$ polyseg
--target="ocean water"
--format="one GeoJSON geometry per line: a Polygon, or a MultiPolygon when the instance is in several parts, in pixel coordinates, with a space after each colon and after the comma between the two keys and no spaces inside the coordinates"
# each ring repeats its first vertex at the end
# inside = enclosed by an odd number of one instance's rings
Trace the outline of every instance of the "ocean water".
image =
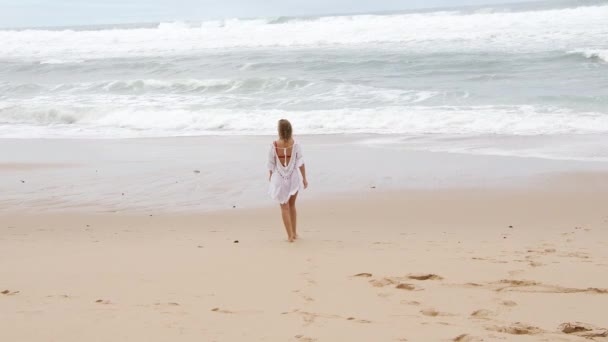
{"type": "Polygon", "coordinates": [[[453,8],[417,12],[221,20],[200,22],[178,22],[117,26],[0,30],[0,138],[126,138],[208,135],[273,135],[278,118],[290,118],[298,134],[381,134],[374,142],[398,141],[414,148],[490,154],[504,154],[608,161],[608,1],[556,1],[506,6],[453,8]]]}

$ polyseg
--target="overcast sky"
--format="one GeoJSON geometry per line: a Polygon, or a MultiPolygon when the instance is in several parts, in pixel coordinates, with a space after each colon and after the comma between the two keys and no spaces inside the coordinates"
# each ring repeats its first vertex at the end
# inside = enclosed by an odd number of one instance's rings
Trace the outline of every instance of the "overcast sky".
{"type": "Polygon", "coordinates": [[[0,27],[67,26],[71,25],[133,23],[185,20],[197,20],[232,17],[246,17],[296,15],[312,15],[332,13],[341,13],[412,9],[428,7],[470,5],[515,2],[522,0],[0,0],[0,27]]]}

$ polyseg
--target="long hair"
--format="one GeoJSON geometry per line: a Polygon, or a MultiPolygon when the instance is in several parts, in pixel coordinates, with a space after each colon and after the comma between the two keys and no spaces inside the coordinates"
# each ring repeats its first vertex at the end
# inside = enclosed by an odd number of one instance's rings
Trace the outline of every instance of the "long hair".
{"type": "Polygon", "coordinates": [[[284,119],[282,119],[278,121],[278,131],[280,139],[284,141],[288,141],[292,136],[292,128],[291,124],[288,120],[284,119]]]}

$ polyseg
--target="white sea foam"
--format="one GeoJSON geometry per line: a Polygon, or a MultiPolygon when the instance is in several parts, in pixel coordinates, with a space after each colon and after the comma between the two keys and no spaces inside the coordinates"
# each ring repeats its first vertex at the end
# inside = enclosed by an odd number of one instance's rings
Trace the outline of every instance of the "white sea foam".
{"type": "Polygon", "coordinates": [[[196,27],[183,23],[162,23],[156,28],[109,29],[85,31],[65,30],[42,30],[0,31],[0,58],[27,59],[50,62],[107,58],[143,56],[162,56],[193,53],[208,49],[293,47],[356,46],[367,44],[387,44],[410,51],[430,52],[439,51],[542,51],[558,49],[574,49],[581,46],[592,46],[595,42],[608,40],[608,32],[605,27],[608,16],[608,5],[554,9],[521,12],[491,12],[484,11],[473,13],[448,12],[321,17],[313,20],[290,20],[277,23],[267,20],[229,20],[205,22],[196,27]]]}
{"type": "Polygon", "coordinates": [[[110,107],[103,108],[45,107],[24,109],[0,105],[0,136],[31,138],[30,132],[36,132],[37,137],[74,136],[87,137],[136,137],[243,134],[257,135],[274,134],[276,120],[283,117],[289,117],[302,134],[362,133],[397,134],[501,135],[599,134],[608,134],[608,116],[602,113],[581,113],[528,106],[475,106],[467,107],[447,106],[427,107],[423,106],[407,107],[389,107],[369,109],[350,108],[331,110],[320,110],[292,112],[275,110],[200,110],[194,111],[185,109],[159,110],[152,107],[138,106],[134,108],[110,107]]]}
{"type": "Polygon", "coordinates": [[[576,54],[581,55],[589,59],[597,59],[603,62],[608,62],[608,49],[575,49],[567,52],[570,54],[576,54]]]}
{"type": "Polygon", "coordinates": [[[40,61],[40,64],[59,64],[78,63],[83,63],[84,61],[85,60],[70,58],[66,58],[68,59],[49,59],[40,61]]]}
{"type": "Polygon", "coordinates": [[[305,103],[323,103],[334,106],[358,105],[407,104],[422,103],[439,95],[439,92],[386,88],[344,83],[320,83],[299,79],[275,78],[251,78],[247,79],[187,79],[165,80],[150,79],[105,81],[76,83],[63,83],[51,86],[32,84],[22,84],[0,83],[0,92],[16,94],[28,93],[36,95],[24,104],[17,99],[10,102],[16,105],[22,104],[26,107],[78,103],[82,105],[87,104],[98,107],[108,103],[120,103],[125,107],[143,105],[153,102],[170,109],[180,105],[197,106],[213,104],[228,106],[256,106],[261,104],[290,105],[305,103]],[[142,98],[120,97],[128,94],[138,95],[142,98]],[[107,97],[116,94],[114,98],[107,97]]]}

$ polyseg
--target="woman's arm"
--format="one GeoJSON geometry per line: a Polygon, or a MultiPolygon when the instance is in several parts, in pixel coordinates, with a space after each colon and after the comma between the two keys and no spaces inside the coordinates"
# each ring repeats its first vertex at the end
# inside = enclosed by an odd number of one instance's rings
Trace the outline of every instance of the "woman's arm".
{"type": "Polygon", "coordinates": [[[267,168],[269,171],[269,181],[271,180],[272,174],[276,166],[275,153],[274,145],[273,144],[270,148],[268,153],[267,168]]]}
{"type": "Polygon", "coordinates": [[[307,180],[306,175],[305,165],[304,164],[298,168],[300,169],[303,178],[303,182],[304,188],[305,189],[307,188],[308,184],[307,180]]]}

